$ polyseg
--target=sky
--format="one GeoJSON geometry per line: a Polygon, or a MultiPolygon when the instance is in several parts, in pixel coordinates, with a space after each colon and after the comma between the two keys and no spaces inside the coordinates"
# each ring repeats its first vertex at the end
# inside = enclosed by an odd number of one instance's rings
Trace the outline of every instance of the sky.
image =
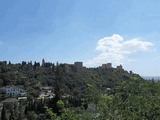
{"type": "Polygon", "coordinates": [[[41,62],[44,57],[45,61],[56,63],[56,62],[63,63],[73,63],[81,60],[86,67],[97,67],[107,63],[112,63],[113,67],[115,67],[121,64],[125,70],[129,71],[131,70],[135,73],[145,76],[160,76],[160,19],[160,4],[159,0],[94,0],[0,0],[0,61],[10,61],[13,63],[20,63],[23,61],[34,61],[41,62]]]}

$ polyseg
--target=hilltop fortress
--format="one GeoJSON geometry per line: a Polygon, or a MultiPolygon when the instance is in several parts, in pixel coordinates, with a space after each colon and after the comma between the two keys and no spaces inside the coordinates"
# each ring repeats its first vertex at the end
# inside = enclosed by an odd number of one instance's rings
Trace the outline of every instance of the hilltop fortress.
{"type": "MultiPolygon", "coordinates": [[[[74,62],[74,64],[70,64],[64,63],[63,66],[64,64],[64,68],[67,73],[72,71],[79,72],[83,70],[87,69],[84,65],[83,67],[83,62],[74,62]]],[[[102,64],[102,66],[96,67],[99,69],[107,70],[111,70],[115,69],[112,67],[112,63],[108,63],[106,64],[102,64]]],[[[123,70],[123,69],[122,65],[120,65],[116,67],[118,68],[116,69],[122,70],[123,70]]]]}
{"type": "MultiPolygon", "coordinates": [[[[73,72],[79,72],[83,70],[87,69],[84,65],[83,67],[83,62],[77,62],[79,61],[75,62],[73,63],[75,64],[62,63],[58,64],[63,68],[64,68],[64,69],[66,73],[73,72]]],[[[22,63],[15,64],[20,66],[22,67],[24,66],[31,67],[32,69],[36,69],[40,67],[50,68],[53,69],[56,65],[53,63],[49,62],[45,62],[44,58],[43,60],[42,58],[42,64],[39,63],[41,62],[37,62],[35,61],[33,65],[31,60],[29,63],[28,61],[28,63],[24,61],[22,61],[22,63]]],[[[96,67],[99,69],[109,70],[113,70],[114,68],[112,67],[112,63],[108,63],[104,64],[100,65],[102,66],[96,67]]],[[[2,66],[11,65],[13,64],[9,61],[8,65],[7,62],[8,61],[0,61],[0,65],[2,66]]],[[[122,65],[118,65],[120,66],[117,66],[117,69],[121,70],[119,69],[123,70],[123,69],[122,65]]]]}
{"type": "Polygon", "coordinates": [[[74,62],[74,64],[69,64],[65,63],[64,66],[66,72],[74,71],[78,72],[84,69],[86,67],[83,67],[83,62],[74,62]]]}

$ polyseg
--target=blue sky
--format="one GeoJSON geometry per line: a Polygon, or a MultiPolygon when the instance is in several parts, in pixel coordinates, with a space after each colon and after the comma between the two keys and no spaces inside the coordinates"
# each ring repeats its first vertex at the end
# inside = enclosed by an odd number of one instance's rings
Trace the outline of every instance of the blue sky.
{"type": "Polygon", "coordinates": [[[159,0],[122,0],[124,1],[116,0],[0,0],[0,60],[9,60],[13,63],[17,63],[23,61],[36,61],[40,62],[43,58],[47,61],[56,63],[57,61],[61,63],[72,63],[76,61],[80,61],[84,62],[84,65],[88,67],[96,67],[101,65],[101,64],[110,62],[115,66],[122,64],[125,70],[130,70],[141,75],[153,76],[160,76],[160,29],[160,4],[159,0]]]}

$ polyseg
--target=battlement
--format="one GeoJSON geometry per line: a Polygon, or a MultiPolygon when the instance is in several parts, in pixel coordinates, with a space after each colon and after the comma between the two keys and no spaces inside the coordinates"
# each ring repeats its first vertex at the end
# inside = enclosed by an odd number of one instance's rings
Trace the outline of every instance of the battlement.
{"type": "Polygon", "coordinates": [[[102,66],[102,69],[107,69],[112,68],[112,63],[108,63],[106,64],[102,64],[101,68],[102,66]]]}
{"type": "Polygon", "coordinates": [[[64,66],[66,72],[74,71],[77,72],[81,71],[83,68],[83,62],[74,62],[74,64],[69,64],[65,63],[64,66]]]}

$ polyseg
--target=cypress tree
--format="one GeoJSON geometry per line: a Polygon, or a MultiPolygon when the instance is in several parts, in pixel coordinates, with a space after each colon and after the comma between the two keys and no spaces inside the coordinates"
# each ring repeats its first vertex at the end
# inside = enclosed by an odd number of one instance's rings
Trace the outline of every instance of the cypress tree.
{"type": "Polygon", "coordinates": [[[61,110],[57,105],[57,103],[60,99],[61,101],[62,93],[62,84],[61,86],[62,82],[63,75],[62,68],[61,70],[59,63],[58,65],[58,61],[56,66],[55,73],[55,77],[54,88],[55,98],[54,96],[52,103],[53,101],[53,107],[54,105],[53,110],[54,112],[58,114],[56,115],[60,115],[61,114],[60,110],[61,110]]]}
{"type": "Polygon", "coordinates": [[[3,108],[1,114],[1,119],[4,120],[8,120],[7,117],[6,109],[3,105],[3,108]]]}
{"type": "Polygon", "coordinates": [[[15,114],[13,110],[11,110],[11,113],[9,117],[9,120],[16,120],[15,114]]]}

